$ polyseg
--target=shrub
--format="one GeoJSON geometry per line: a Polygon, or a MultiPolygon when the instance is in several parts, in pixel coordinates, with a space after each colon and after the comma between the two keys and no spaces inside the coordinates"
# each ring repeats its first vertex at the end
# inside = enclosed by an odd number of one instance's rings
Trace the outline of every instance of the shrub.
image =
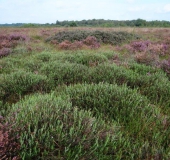
{"type": "Polygon", "coordinates": [[[0,159],[3,160],[8,159],[17,160],[21,159],[19,157],[20,143],[18,141],[19,138],[18,131],[20,131],[15,128],[13,128],[14,123],[15,125],[15,121],[14,117],[11,117],[11,121],[9,123],[5,123],[5,118],[0,115],[0,159]]]}
{"type": "Polygon", "coordinates": [[[96,49],[100,47],[100,43],[97,41],[96,37],[92,36],[88,36],[87,38],[83,40],[83,43],[88,46],[92,49],[96,49]]]}
{"type": "MultiPolygon", "coordinates": [[[[97,31],[99,30],[93,31],[84,31],[78,30],[76,31],[65,31],[57,33],[55,36],[50,37],[45,41],[48,42],[54,40],[58,41],[60,43],[66,40],[68,40],[70,42],[78,41],[82,41],[86,39],[89,36],[95,37],[97,40],[97,42],[100,42],[106,44],[115,44],[113,45],[122,44],[124,42],[130,41],[130,40],[138,38],[136,37],[132,34],[125,32],[111,32],[97,31]]],[[[94,42],[94,37],[93,40],[94,42]]]]}
{"type": "Polygon", "coordinates": [[[133,159],[148,159],[149,157],[153,157],[158,156],[162,157],[165,151],[166,153],[166,157],[168,157],[168,153],[165,149],[168,149],[168,143],[170,142],[168,137],[169,131],[167,127],[169,121],[166,116],[163,116],[160,111],[160,109],[153,105],[150,105],[150,103],[145,96],[142,96],[135,90],[128,89],[126,86],[118,86],[114,84],[102,83],[97,84],[79,84],[72,86],[67,87],[63,92],[70,95],[72,104],[74,106],[78,106],[84,109],[88,110],[90,109],[95,116],[100,116],[109,121],[114,119],[116,121],[122,126],[121,131],[128,141],[124,142],[124,145],[130,143],[130,147],[128,146],[117,149],[117,156],[120,149],[124,159],[130,159],[129,155],[134,155],[133,159]],[[163,145],[164,147],[164,151],[159,152],[163,145]],[[167,125],[163,125],[165,121],[167,125]]]}
{"type": "Polygon", "coordinates": [[[168,75],[169,77],[170,75],[170,58],[167,60],[163,60],[161,63],[161,67],[168,75]]]}
{"type": "Polygon", "coordinates": [[[147,65],[156,66],[158,65],[159,61],[159,56],[155,54],[151,54],[146,52],[140,52],[142,53],[137,53],[135,56],[135,58],[136,62],[147,65]]]}
{"type": "Polygon", "coordinates": [[[0,49],[0,57],[9,55],[12,51],[10,48],[4,48],[0,49]]]}
{"type": "MultiPolygon", "coordinates": [[[[11,112],[14,112],[18,111],[16,115],[16,122],[14,126],[16,128],[19,126],[21,128],[19,141],[20,143],[20,152],[19,154],[22,159],[56,159],[54,158],[61,159],[97,159],[101,158],[108,159],[113,156],[114,152],[113,153],[114,148],[111,146],[114,146],[116,142],[116,137],[120,136],[119,132],[114,124],[110,125],[106,124],[102,119],[93,117],[90,111],[79,110],[78,108],[74,108],[71,104],[69,98],[65,96],[60,96],[56,98],[53,94],[48,95],[34,95],[30,97],[27,97],[22,101],[18,103],[13,106],[11,112]]],[[[9,117],[9,121],[11,120],[9,117]]]]}
{"type": "Polygon", "coordinates": [[[56,55],[57,56],[53,58],[53,59],[60,61],[64,63],[65,62],[75,63],[82,64],[88,66],[94,65],[95,66],[99,64],[108,60],[106,56],[101,53],[102,54],[95,53],[93,53],[89,52],[91,53],[80,51],[77,52],[73,54],[60,54],[56,55]]]}
{"type": "MultiPolygon", "coordinates": [[[[157,103],[166,105],[166,106],[170,105],[170,100],[169,102],[168,98],[170,95],[170,83],[166,75],[160,69],[156,72],[152,71],[149,73],[148,71],[146,74],[142,73],[143,71],[138,72],[133,69],[134,70],[128,69],[122,66],[118,66],[114,64],[99,64],[99,65],[89,70],[89,76],[87,81],[86,79],[86,82],[97,83],[102,82],[106,82],[111,84],[118,83],[116,84],[121,85],[125,84],[133,89],[137,87],[140,91],[140,93],[148,97],[148,99],[152,101],[152,103],[157,104],[157,103]]],[[[139,68],[135,70],[139,70],[139,68]]]]}
{"type": "Polygon", "coordinates": [[[62,49],[69,50],[71,47],[71,42],[67,41],[69,40],[65,40],[59,44],[59,48],[62,49]]]}
{"type": "Polygon", "coordinates": [[[144,76],[150,75],[154,74],[158,72],[162,72],[160,68],[155,67],[151,66],[148,66],[144,64],[134,63],[130,63],[132,64],[128,64],[128,69],[135,71],[134,72],[144,76]]]}
{"type": "Polygon", "coordinates": [[[129,70],[122,66],[118,66],[115,64],[111,64],[103,63],[105,64],[100,64],[97,66],[91,69],[89,73],[89,81],[94,83],[105,82],[113,84],[116,83],[120,85],[125,84],[123,83],[127,83],[131,86],[134,86],[134,83],[138,76],[138,74],[133,72],[134,71],[129,70]]]}
{"type": "Polygon", "coordinates": [[[49,83],[57,85],[65,84],[67,85],[76,83],[80,82],[84,82],[85,79],[87,75],[88,71],[88,67],[80,64],[72,63],[68,63],[54,62],[50,62],[52,63],[47,63],[43,66],[41,67],[40,71],[41,73],[46,75],[49,79],[49,83]]]}
{"type": "Polygon", "coordinates": [[[24,41],[28,40],[28,37],[25,35],[23,34],[13,33],[11,34],[10,34],[8,38],[10,41],[15,40],[20,41],[24,41]]]}
{"type": "Polygon", "coordinates": [[[37,75],[33,73],[29,72],[25,72],[25,71],[20,70],[11,74],[7,74],[3,75],[2,81],[0,83],[0,98],[4,99],[2,100],[6,99],[11,96],[17,96],[36,91],[41,91],[45,89],[46,77],[41,75],[37,75]]]}
{"type": "Polygon", "coordinates": [[[81,49],[83,46],[83,42],[81,41],[75,41],[72,43],[67,40],[64,41],[60,43],[59,44],[59,48],[61,49],[68,50],[72,50],[81,49]]]}
{"type": "Polygon", "coordinates": [[[27,41],[28,39],[29,38],[25,35],[16,33],[13,33],[9,35],[0,35],[0,57],[10,55],[8,54],[12,53],[12,48],[15,48],[18,44],[20,41],[27,41]]]}

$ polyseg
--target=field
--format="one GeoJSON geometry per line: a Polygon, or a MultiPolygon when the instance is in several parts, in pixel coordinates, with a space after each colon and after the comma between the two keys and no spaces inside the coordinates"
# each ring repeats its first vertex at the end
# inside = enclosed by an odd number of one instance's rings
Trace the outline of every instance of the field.
{"type": "Polygon", "coordinates": [[[0,159],[4,160],[11,159],[15,160],[20,159],[27,159],[86,160],[164,160],[170,159],[170,28],[96,28],[80,27],[52,28],[48,28],[0,28],[0,159]]]}

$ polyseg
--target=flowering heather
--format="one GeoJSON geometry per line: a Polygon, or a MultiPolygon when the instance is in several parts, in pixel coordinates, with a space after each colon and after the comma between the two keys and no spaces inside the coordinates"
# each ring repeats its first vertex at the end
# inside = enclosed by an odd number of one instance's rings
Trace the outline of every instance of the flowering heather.
{"type": "Polygon", "coordinates": [[[170,58],[167,60],[163,60],[161,64],[162,69],[167,73],[170,75],[170,58]]]}
{"type": "Polygon", "coordinates": [[[168,53],[169,46],[165,43],[156,42],[152,42],[147,40],[148,41],[135,41],[129,44],[124,45],[122,49],[121,50],[125,49],[131,53],[135,53],[136,55],[136,53],[147,52],[145,53],[151,54],[164,55],[168,53]]]}
{"type": "Polygon", "coordinates": [[[72,43],[67,40],[64,41],[59,44],[59,48],[61,49],[65,49],[66,50],[70,49],[71,44],[72,43]]]}
{"type": "Polygon", "coordinates": [[[14,33],[10,34],[8,38],[9,38],[10,41],[15,40],[20,41],[18,40],[23,41],[27,41],[28,39],[29,38],[25,35],[23,34],[14,33]]]}
{"type": "Polygon", "coordinates": [[[0,58],[2,56],[6,56],[10,54],[12,51],[10,48],[4,48],[0,49],[0,58]]]}
{"type": "Polygon", "coordinates": [[[0,42],[5,41],[3,40],[7,40],[11,41],[15,40],[20,41],[18,40],[23,41],[27,41],[29,39],[28,36],[24,35],[26,34],[14,33],[12,33],[8,35],[0,35],[0,42]]]}
{"type": "MultiPolygon", "coordinates": [[[[16,130],[12,128],[13,124],[9,124],[4,122],[4,119],[1,115],[0,117],[0,159],[3,160],[9,160],[7,159],[15,160],[19,160],[20,158],[18,156],[18,152],[20,148],[20,144],[18,142],[19,136],[16,134],[18,130],[16,128],[16,130]]],[[[14,120],[14,118],[12,119],[14,120]]],[[[12,122],[14,123],[14,121],[12,122]]]]}
{"type": "Polygon", "coordinates": [[[139,52],[146,51],[149,46],[151,43],[150,41],[135,41],[131,43],[131,46],[134,52],[139,52]]]}
{"type": "Polygon", "coordinates": [[[92,36],[88,36],[87,38],[83,40],[83,43],[88,46],[92,49],[96,49],[100,47],[100,43],[98,42],[96,37],[92,36]]]}
{"type": "MultiPolygon", "coordinates": [[[[69,49],[72,50],[81,49],[84,47],[82,46],[87,47],[91,49],[96,49],[100,47],[100,44],[94,36],[89,36],[85,39],[80,41],[75,40],[77,41],[71,42],[67,40],[62,41],[64,42],[59,43],[59,47],[60,49],[69,50],[69,49]]],[[[54,40],[50,42],[52,43],[54,41],[56,41],[56,42],[58,41],[54,40]]],[[[54,44],[56,45],[56,43],[53,43],[54,44]]]]}
{"type": "Polygon", "coordinates": [[[20,41],[27,41],[29,40],[28,36],[24,35],[26,34],[16,33],[12,33],[8,35],[3,35],[5,34],[0,35],[0,57],[9,55],[12,51],[12,48],[15,48],[18,44],[20,41]]]}

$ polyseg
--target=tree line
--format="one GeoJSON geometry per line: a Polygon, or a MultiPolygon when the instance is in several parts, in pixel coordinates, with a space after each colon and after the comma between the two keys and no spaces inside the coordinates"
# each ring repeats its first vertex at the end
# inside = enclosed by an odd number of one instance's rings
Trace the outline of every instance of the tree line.
{"type": "Polygon", "coordinates": [[[57,26],[55,27],[76,27],[78,26],[87,27],[85,26],[90,27],[170,27],[170,21],[164,21],[166,20],[161,21],[157,20],[149,21],[147,21],[143,19],[129,20],[112,20],[96,19],[93,19],[89,20],[74,21],[70,21],[66,20],[62,21],[57,20],[56,23],[47,23],[43,24],[33,23],[20,23],[4,24],[0,24],[0,27],[40,27],[44,26],[51,27],[57,26]]]}
{"type": "Polygon", "coordinates": [[[152,21],[147,21],[142,19],[132,20],[112,20],[96,19],[91,19],[93,20],[89,20],[73,21],[58,21],[57,19],[56,24],[58,26],[68,26],[72,27],[81,26],[86,26],[103,27],[170,27],[170,22],[168,21],[160,21],[156,20],[152,21]]]}

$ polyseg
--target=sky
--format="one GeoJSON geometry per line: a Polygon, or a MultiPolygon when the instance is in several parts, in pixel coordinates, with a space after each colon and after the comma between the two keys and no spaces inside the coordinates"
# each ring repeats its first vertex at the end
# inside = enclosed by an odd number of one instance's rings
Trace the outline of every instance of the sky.
{"type": "Polygon", "coordinates": [[[0,0],[0,24],[9,23],[56,23],[56,21],[73,20],[86,20],[90,19],[121,20],[132,20],[140,18],[148,21],[155,20],[163,20],[170,21],[170,0],[0,0]]]}

